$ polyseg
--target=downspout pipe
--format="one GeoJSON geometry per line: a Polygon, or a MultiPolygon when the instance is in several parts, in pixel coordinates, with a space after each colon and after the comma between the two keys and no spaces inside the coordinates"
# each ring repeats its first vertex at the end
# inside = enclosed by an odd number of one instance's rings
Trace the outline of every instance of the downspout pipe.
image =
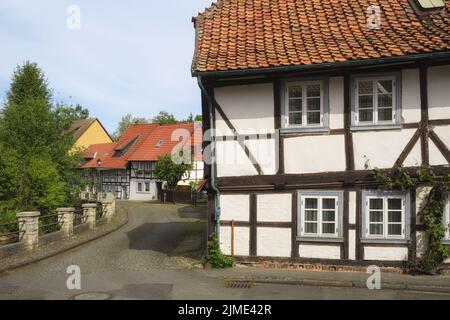
{"type": "MultiPolygon", "coordinates": [[[[215,194],[215,208],[216,234],[218,239],[220,239],[220,217],[221,213],[220,200],[220,191],[217,186],[216,181],[216,143],[215,139],[211,134],[211,143],[212,147],[211,151],[211,172],[210,181],[211,187],[215,194]]],[[[214,126],[213,113],[213,99],[209,93],[204,86],[202,79],[199,75],[197,78],[200,89],[204,93],[208,100],[208,110],[209,114],[210,126],[211,133],[213,133],[215,128],[214,126]]]]}

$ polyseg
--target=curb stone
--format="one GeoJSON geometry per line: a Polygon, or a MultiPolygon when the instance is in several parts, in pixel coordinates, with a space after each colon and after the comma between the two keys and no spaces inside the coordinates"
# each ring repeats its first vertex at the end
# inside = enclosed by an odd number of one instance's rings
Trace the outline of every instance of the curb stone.
{"type": "MultiPolygon", "coordinates": [[[[237,282],[250,282],[262,284],[272,284],[285,285],[306,286],[333,287],[368,289],[365,281],[357,280],[353,281],[347,280],[328,280],[306,279],[285,279],[267,278],[269,277],[261,278],[240,277],[230,278],[228,276],[227,280],[237,282]]],[[[393,283],[382,283],[382,289],[393,290],[402,290],[424,292],[450,293],[450,286],[423,285],[407,284],[397,283],[391,282],[393,283]]]]}
{"type": "Polygon", "coordinates": [[[12,271],[16,269],[20,268],[37,263],[50,258],[56,256],[74,249],[94,241],[99,239],[112,233],[120,229],[126,225],[129,221],[129,214],[126,209],[125,217],[124,221],[119,224],[112,229],[94,236],[94,237],[78,243],[71,245],[67,247],[44,255],[24,262],[14,263],[5,267],[0,267],[0,275],[4,273],[12,271]]]}

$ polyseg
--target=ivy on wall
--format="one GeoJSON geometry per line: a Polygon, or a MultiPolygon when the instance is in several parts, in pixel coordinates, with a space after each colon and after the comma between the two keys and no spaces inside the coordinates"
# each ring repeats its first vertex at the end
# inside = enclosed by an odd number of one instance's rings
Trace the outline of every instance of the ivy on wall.
{"type": "Polygon", "coordinates": [[[432,187],[419,214],[423,221],[428,238],[428,248],[421,258],[414,263],[410,263],[409,268],[411,273],[419,273],[432,274],[436,272],[440,266],[449,256],[449,251],[446,245],[442,244],[445,236],[445,227],[443,223],[443,216],[446,204],[446,196],[450,189],[450,175],[446,176],[436,176],[432,169],[428,168],[419,168],[413,176],[403,168],[399,167],[388,173],[382,171],[376,168],[371,171],[371,176],[384,185],[389,189],[400,189],[404,191],[416,190],[420,185],[429,185],[432,187]]]}

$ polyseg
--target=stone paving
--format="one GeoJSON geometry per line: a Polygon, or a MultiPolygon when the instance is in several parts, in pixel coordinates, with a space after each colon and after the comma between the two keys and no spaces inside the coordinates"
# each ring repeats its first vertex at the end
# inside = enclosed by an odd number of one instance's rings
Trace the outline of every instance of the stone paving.
{"type": "MultiPolygon", "coordinates": [[[[307,273],[271,270],[258,270],[251,268],[237,268],[225,270],[204,270],[199,268],[206,244],[205,207],[194,208],[184,205],[164,205],[139,202],[117,202],[118,209],[129,211],[129,221],[127,225],[104,237],[43,261],[5,273],[0,274],[0,299],[190,299],[229,299],[233,300],[266,299],[450,299],[450,295],[446,293],[436,293],[414,292],[402,290],[388,290],[372,291],[362,288],[335,288],[323,286],[309,286],[287,285],[283,283],[253,283],[247,288],[227,288],[227,279],[237,278],[244,279],[280,277],[284,279],[295,277],[305,277],[313,279],[352,278],[351,274],[342,275],[338,273],[330,274],[317,272],[307,273]],[[68,290],[66,284],[69,276],[65,269],[73,263],[81,267],[81,290],[68,290]]],[[[361,278],[365,275],[354,275],[361,278]]]]}

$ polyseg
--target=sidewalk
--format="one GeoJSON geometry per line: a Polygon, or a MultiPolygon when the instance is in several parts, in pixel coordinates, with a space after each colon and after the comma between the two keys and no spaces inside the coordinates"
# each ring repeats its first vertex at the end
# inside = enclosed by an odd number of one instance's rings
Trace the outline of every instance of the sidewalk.
{"type": "MultiPolygon", "coordinates": [[[[359,273],[332,272],[314,271],[283,270],[269,269],[260,269],[242,266],[238,266],[234,268],[222,270],[206,270],[209,275],[217,278],[221,278],[226,281],[237,282],[268,283],[307,286],[334,287],[361,288],[367,288],[367,280],[371,274],[359,273]]],[[[431,292],[450,293],[450,276],[416,276],[388,273],[381,273],[381,289],[404,290],[426,292],[431,292]]]]}

